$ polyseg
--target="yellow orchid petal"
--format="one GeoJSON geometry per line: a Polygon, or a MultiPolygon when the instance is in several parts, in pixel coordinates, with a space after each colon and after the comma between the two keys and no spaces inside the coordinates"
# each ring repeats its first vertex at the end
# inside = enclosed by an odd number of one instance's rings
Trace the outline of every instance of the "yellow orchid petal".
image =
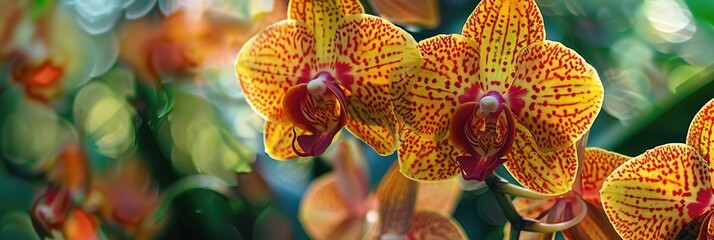
{"type": "Polygon", "coordinates": [[[236,61],[236,73],[241,86],[249,104],[261,115],[268,120],[284,123],[288,121],[282,108],[283,98],[290,87],[300,82],[306,82],[312,78],[310,69],[314,69],[313,61],[315,38],[311,32],[302,22],[286,20],[271,26],[251,39],[242,49],[236,61]]]}
{"type": "Polygon", "coordinates": [[[401,143],[399,147],[398,158],[400,170],[405,177],[421,182],[440,181],[455,178],[461,171],[455,157],[466,154],[451,144],[449,138],[446,138],[437,142],[422,137],[410,129],[404,128],[400,133],[401,143]]]}
{"type": "Polygon", "coordinates": [[[339,24],[349,15],[365,13],[362,7],[358,0],[291,0],[288,7],[288,19],[303,21],[307,27],[316,37],[315,51],[320,57],[320,67],[326,67],[334,62],[336,55],[334,49],[339,24]]]}
{"type": "Polygon", "coordinates": [[[630,159],[630,157],[598,148],[586,148],[584,153],[582,175],[583,199],[598,206],[601,206],[600,198],[600,194],[599,192],[605,179],[618,167],[625,162],[630,159]]]}
{"type": "Polygon", "coordinates": [[[714,167],[714,99],[708,102],[695,116],[690,125],[687,138],[687,145],[693,146],[705,160],[706,160],[710,167],[714,167]]]}
{"type": "Polygon", "coordinates": [[[429,29],[435,28],[439,25],[440,19],[440,15],[438,1],[434,0],[372,0],[371,2],[375,9],[379,14],[381,16],[397,24],[411,26],[423,27],[429,29]]]}
{"type": "Polygon", "coordinates": [[[327,239],[339,226],[352,217],[349,210],[340,193],[337,184],[337,177],[333,174],[327,174],[315,180],[306,191],[300,204],[298,216],[301,223],[308,234],[315,239],[327,239]]]}
{"type": "Polygon", "coordinates": [[[569,147],[555,152],[545,153],[539,151],[537,146],[536,141],[522,123],[515,121],[516,131],[513,147],[510,152],[504,165],[514,178],[517,181],[525,187],[539,193],[557,195],[562,194],[570,190],[574,182],[578,163],[574,144],[569,147]]]}
{"type": "Polygon", "coordinates": [[[285,124],[268,121],[265,121],[264,136],[265,151],[271,158],[279,160],[285,160],[297,158],[298,156],[293,149],[293,146],[302,152],[299,145],[294,143],[293,140],[295,137],[295,131],[299,135],[307,134],[307,131],[295,127],[291,124],[285,124]]]}
{"type": "Polygon", "coordinates": [[[432,211],[449,217],[453,212],[460,199],[462,194],[462,190],[460,185],[456,178],[453,178],[449,180],[441,182],[430,183],[426,182],[419,182],[417,190],[417,197],[415,205],[416,210],[432,211]]]}
{"type": "Polygon", "coordinates": [[[619,235],[625,239],[674,239],[686,224],[703,214],[710,209],[713,202],[712,190],[708,165],[698,154],[694,148],[683,144],[667,144],[655,148],[626,162],[615,170],[605,181],[601,190],[601,196],[604,209],[610,221],[619,235]]]}
{"type": "Polygon", "coordinates": [[[603,99],[603,88],[596,71],[581,57],[574,51],[557,42],[547,41],[542,41],[530,45],[521,52],[518,57],[516,71],[510,77],[515,80],[504,97],[513,111],[533,135],[540,149],[546,152],[550,152],[569,147],[579,139],[591,126],[601,107],[603,99]]]}
{"type": "Polygon", "coordinates": [[[460,224],[453,219],[437,212],[425,211],[418,211],[413,215],[406,238],[407,239],[417,240],[424,239],[434,240],[441,239],[447,240],[468,239],[460,224]]]}
{"type": "Polygon", "coordinates": [[[610,223],[603,209],[589,202],[586,202],[587,208],[587,213],[586,217],[573,227],[563,231],[564,236],[568,239],[576,240],[581,239],[604,240],[610,240],[621,239],[620,237],[610,223]]]}
{"type": "Polygon", "coordinates": [[[454,113],[461,103],[476,100],[477,95],[486,87],[487,83],[484,78],[478,77],[479,72],[478,62],[479,54],[474,41],[459,35],[441,35],[420,41],[419,46],[424,59],[418,76],[406,75],[398,81],[392,83],[392,93],[394,97],[395,112],[400,120],[420,134],[431,139],[438,140],[445,138],[448,134],[449,124],[454,113]]]}
{"type": "Polygon", "coordinates": [[[483,79],[489,82],[489,88],[483,91],[496,91],[503,94],[511,81],[504,81],[513,70],[516,63],[516,59],[519,52],[531,43],[544,40],[545,34],[542,16],[534,0],[483,0],[469,17],[462,30],[464,36],[475,41],[480,53],[478,61],[479,71],[484,74],[483,79]]]}
{"type": "Polygon", "coordinates": [[[414,40],[408,33],[383,19],[363,14],[349,16],[338,26],[336,47],[339,56],[335,65],[335,74],[337,81],[345,90],[348,96],[348,110],[350,117],[346,126],[349,131],[372,147],[381,155],[388,155],[396,151],[396,128],[397,120],[393,112],[394,105],[389,89],[391,82],[405,74],[413,75],[421,63],[421,57],[414,40]]]}

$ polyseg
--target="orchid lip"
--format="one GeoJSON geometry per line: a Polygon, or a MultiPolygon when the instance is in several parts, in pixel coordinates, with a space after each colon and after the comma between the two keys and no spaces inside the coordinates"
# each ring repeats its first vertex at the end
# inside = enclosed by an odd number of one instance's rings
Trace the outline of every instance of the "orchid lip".
{"type": "Polygon", "coordinates": [[[499,100],[500,94],[493,92],[488,92],[481,100],[478,104],[474,102],[462,105],[454,115],[451,123],[450,130],[452,143],[461,150],[467,153],[467,156],[461,156],[457,157],[457,161],[462,170],[463,178],[470,180],[478,180],[482,181],[493,173],[495,169],[506,161],[504,157],[510,152],[515,136],[515,127],[512,113],[509,108],[503,106],[499,100]],[[505,112],[506,124],[506,130],[502,140],[498,141],[498,121],[501,112],[505,112]],[[474,122],[478,111],[484,112],[484,117],[485,130],[474,130],[474,122]],[[482,106],[489,108],[485,111],[481,110],[482,106]]]}
{"type": "Polygon", "coordinates": [[[293,152],[302,157],[317,156],[323,153],[327,149],[338,132],[346,125],[347,115],[346,111],[347,103],[347,99],[345,94],[341,88],[330,74],[326,72],[321,72],[316,75],[314,79],[307,83],[302,83],[291,88],[288,92],[283,100],[283,107],[290,122],[296,127],[305,130],[311,134],[297,136],[297,129],[293,129],[294,137],[292,141],[293,152]]]}

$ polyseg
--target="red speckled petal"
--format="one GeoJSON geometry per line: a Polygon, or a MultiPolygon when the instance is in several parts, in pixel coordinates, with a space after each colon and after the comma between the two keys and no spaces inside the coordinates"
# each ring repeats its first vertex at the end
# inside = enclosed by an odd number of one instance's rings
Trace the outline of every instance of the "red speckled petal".
{"type": "Polygon", "coordinates": [[[440,239],[449,240],[468,239],[460,224],[451,218],[436,212],[426,211],[417,211],[413,217],[408,231],[406,239],[418,240],[423,239],[436,240],[440,239]]]}
{"type": "Polygon", "coordinates": [[[562,194],[570,190],[575,180],[576,170],[578,165],[575,147],[574,145],[559,151],[547,153],[539,152],[535,140],[522,123],[515,121],[516,131],[513,146],[507,160],[504,165],[514,178],[525,187],[531,190],[544,194],[548,194],[557,195],[562,194]]]}
{"type": "Polygon", "coordinates": [[[485,91],[496,91],[503,94],[513,80],[506,81],[508,76],[514,69],[518,53],[531,43],[544,40],[545,34],[542,16],[534,0],[483,0],[469,17],[462,30],[464,36],[475,41],[481,54],[478,59],[483,81],[487,81],[489,86],[485,91]]]}
{"type": "Polygon", "coordinates": [[[389,89],[390,83],[402,74],[414,75],[421,63],[421,56],[412,37],[406,32],[383,19],[363,14],[349,16],[339,27],[337,38],[337,49],[339,56],[335,68],[337,82],[346,90],[348,97],[348,111],[351,119],[347,122],[347,129],[382,155],[388,155],[394,152],[397,146],[396,129],[397,120],[393,112],[393,103],[389,89]]]}
{"type": "Polygon", "coordinates": [[[420,182],[417,191],[416,210],[426,210],[436,212],[446,216],[450,216],[458,203],[459,203],[462,192],[461,186],[455,177],[451,179],[446,181],[430,183],[426,182],[420,182]]]}
{"type": "Polygon", "coordinates": [[[434,0],[374,0],[370,1],[379,15],[397,24],[411,26],[423,27],[429,29],[435,28],[439,25],[440,19],[439,6],[438,1],[434,0]]]}
{"type": "Polygon", "coordinates": [[[361,14],[365,12],[358,0],[293,0],[289,2],[288,13],[288,18],[304,22],[308,29],[315,34],[316,40],[315,49],[320,61],[320,68],[331,66],[334,62],[336,56],[335,47],[335,43],[336,37],[340,28],[339,26],[347,16],[355,14],[361,14]]]}
{"type": "Polygon", "coordinates": [[[294,21],[284,21],[274,25],[252,38],[242,49],[236,61],[236,71],[238,79],[249,104],[261,115],[269,121],[288,122],[282,107],[283,99],[289,87],[301,82],[307,82],[312,76],[310,70],[314,68],[313,63],[315,37],[302,23],[294,21]]]}
{"type": "Polygon", "coordinates": [[[406,177],[420,182],[441,181],[451,179],[460,174],[460,167],[456,161],[456,157],[465,155],[465,153],[452,145],[448,137],[437,142],[420,136],[410,129],[405,128],[400,131],[401,142],[398,155],[399,160],[400,170],[406,177]]]}
{"type": "Polygon", "coordinates": [[[619,235],[625,239],[674,239],[686,224],[709,210],[713,200],[709,169],[706,162],[700,157],[694,148],[683,144],[667,144],[655,148],[626,162],[615,170],[605,181],[601,190],[601,196],[603,207],[610,221],[619,235]]]}
{"type": "Polygon", "coordinates": [[[630,159],[630,157],[598,148],[587,148],[584,155],[582,175],[583,199],[597,206],[601,206],[600,198],[600,194],[599,192],[605,179],[618,167],[625,162],[630,159]]]}
{"type": "Polygon", "coordinates": [[[351,217],[346,204],[342,198],[338,188],[336,175],[332,174],[327,174],[313,181],[307,190],[300,204],[298,217],[307,233],[314,239],[326,239],[340,225],[351,217]]]}
{"type": "MultiPolygon", "coordinates": [[[[293,140],[295,137],[293,130],[294,128],[298,135],[306,135],[308,132],[295,127],[291,124],[275,123],[277,122],[265,121],[264,136],[265,151],[272,159],[283,160],[293,159],[299,157],[293,150],[293,140]]],[[[302,151],[297,143],[295,147],[302,151]]]]}
{"type": "Polygon", "coordinates": [[[485,88],[486,81],[481,81],[478,64],[479,54],[473,41],[459,35],[441,35],[420,41],[419,47],[424,58],[419,76],[405,75],[398,80],[392,83],[392,93],[394,97],[395,109],[398,118],[409,128],[413,129],[421,135],[431,139],[438,140],[445,138],[448,134],[449,125],[453,114],[461,103],[475,101],[480,91],[485,88]]]}
{"type": "Polygon", "coordinates": [[[710,100],[695,116],[690,125],[687,138],[687,144],[697,149],[699,153],[708,163],[710,167],[714,167],[714,100],[710,100]]]}
{"type": "Polygon", "coordinates": [[[524,49],[519,56],[516,71],[512,76],[515,80],[513,84],[504,97],[513,111],[534,136],[539,148],[543,151],[550,152],[569,147],[579,139],[590,127],[601,108],[603,97],[603,88],[596,71],[581,57],[574,51],[556,42],[542,41],[533,44],[524,49]]]}

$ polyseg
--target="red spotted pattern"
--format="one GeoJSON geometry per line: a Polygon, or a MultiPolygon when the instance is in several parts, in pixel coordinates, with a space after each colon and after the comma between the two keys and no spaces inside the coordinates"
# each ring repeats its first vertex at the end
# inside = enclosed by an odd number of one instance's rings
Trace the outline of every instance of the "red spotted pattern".
{"type": "Polygon", "coordinates": [[[578,163],[574,145],[558,151],[549,153],[543,153],[537,150],[536,140],[520,122],[516,121],[516,130],[514,146],[511,150],[504,165],[514,178],[521,184],[531,190],[544,194],[550,194],[555,195],[562,194],[570,190],[574,182],[578,163]]]}
{"type": "Polygon", "coordinates": [[[482,0],[466,22],[462,31],[464,36],[475,41],[480,54],[478,61],[483,73],[482,80],[488,83],[488,91],[496,91],[503,94],[513,80],[504,81],[513,70],[516,63],[516,58],[519,52],[530,44],[545,39],[545,33],[542,16],[534,0],[482,0]]]}
{"type": "Polygon", "coordinates": [[[694,148],[683,144],[667,144],[655,148],[626,162],[615,170],[604,182],[601,192],[603,207],[611,223],[619,235],[625,239],[674,239],[684,226],[710,209],[713,202],[712,188],[710,181],[710,171],[706,162],[702,159],[694,148]]]}
{"type": "Polygon", "coordinates": [[[630,159],[630,157],[598,148],[587,148],[585,151],[583,161],[582,177],[583,199],[588,201],[597,206],[601,206],[600,198],[600,194],[599,192],[605,179],[618,167],[625,162],[630,159]]]}
{"type": "Polygon", "coordinates": [[[424,137],[435,140],[439,140],[448,136],[448,129],[451,118],[462,102],[461,98],[467,99],[471,101],[475,101],[481,89],[485,89],[487,83],[481,80],[478,64],[479,54],[473,41],[459,35],[442,35],[419,42],[419,47],[424,58],[419,75],[415,77],[407,75],[392,83],[392,93],[394,97],[395,111],[401,121],[424,137]]]}
{"type": "Polygon", "coordinates": [[[521,52],[518,57],[516,71],[509,77],[514,79],[512,87],[504,97],[509,101],[513,111],[533,135],[541,151],[550,152],[568,147],[574,143],[590,128],[602,105],[603,95],[603,88],[596,71],[581,57],[574,51],[557,42],[543,41],[529,46],[521,52]],[[523,104],[522,108],[517,108],[518,104],[512,104],[515,102],[523,104]]]}
{"type": "Polygon", "coordinates": [[[238,79],[249,104],[261,115],[269,121],[274,121],[283,123],[287,121],[282,105],[282,101],[288,89],[300,82],[307,82],[312,78],[310,69],[314,69],[314,49],[315,39],[312,33],[307,29],[303,23],[294,21],[283,21],[268,28],[249,41],[241,51],[236,61],[236,71],[238,79]]]}
{"type": "Polygon", "coordinates": [[[288,19],[303,21],[316,37],[316,53],[322,57],[317,60],[320,62],[320,67],[324,67],[333,63],[336,56],[335,50],[335,41],[336,33],[339,29],[338,25],[349,15],[365,13],[362,7],[358,0],[293,0],[289,2],[288,13],[288,19]]]}
{"type": "Polygon", "coordinates": [[[352,15],[339,25],[337,41],[338,60],[336,64],[338,82],[346,91],[348,98],[347,110],[351,116],[347,123],[347,129],[382,155],[387,155],[393,153],[397,147],[396,117],[393,112],[394,106],[389,90],[390,82],[405,75],[414,75],[421,63],[421,58],[414,40],[409,34],[383,19],[366,15],[352,15]]]}
{"type": "Polygon", "coordinates": [[[401,173],[408,178],[419,181],[441,181],[451,179],[456,176],[461,172],[459,165],[456,161],[456,157],[467,154],[452,145],[448,137],[437,142],[420,136],[412,130],[404,128],[400,132],[401,143],[399,149],[398,156],[401,173]]]}
{"type": "Polygon", "coordinates": [[[414,214],[407,234],[406,239],[419,240],[451,240],[468,239],[461,226],[456,221],[445,215],[436,212],[426,211],[419,211],[414,214]]]}
{"type": "Polygon", "coordinates": [[[710,167],[714,167],[714,100],[710,100],[695,116],[690,125],[687,138],[687,144],[697,149],[699,153],[708,163],[710,167]]]}

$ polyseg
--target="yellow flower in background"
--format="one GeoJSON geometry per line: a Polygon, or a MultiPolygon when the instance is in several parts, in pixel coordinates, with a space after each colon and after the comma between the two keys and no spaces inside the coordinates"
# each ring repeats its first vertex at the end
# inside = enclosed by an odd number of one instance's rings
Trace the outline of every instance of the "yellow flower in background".
{"type": "Polygon", "coordinates": [[[429,29],[433,29],[439,26],[440,23],[439,0],[371,0],[370,2],[381,17],[383,17],[394,23],[417,29],[422,28],[429,29]]]}
{"type": "Polygon", "coordinates": [[[434,181],[452,178],[461,172],[466,179],[484,180],[499,166],[504,163],[516,180],[530,189],[541,193],[556,194],[567,192],[575,180],[577,161],[573,144],[589,129],[601,107],[603,91],[597,72],[574,51],[556,42],[545,40],[542,16],[534,1],[508,1],[484,0],[478,5],[463,27],[462,34],[441,35],[421,41],[419,47],[424,58],[419,76],[415,78],[408,76],[392,84],[396,114],[406,127],[400,132],[402,143],[399,150],[401,170],[407,177],[422,181],[434,181]]]}
{"type": "Polygon", "coordinates": [[[365,14],[359,1],[353,0],[296,0],[289,3],[288,20],[282,21],[268,28],[249,41],[241,51],[236,60],[236,73],[241,86],[250,105],[267,120],[265,128],[265,146],[267,154],[276,159],[287,159],[302,156],[317,156],[324,152],[338,132],[344,127],[373,148],[381,155],[391,154],[397,147],[397,120],[393,112],[393,104],[389,90],[390,82],[402,74],[415,75],[421,60],[415,41],[408,33],[383,19],[365,14]]]}
{"type": "Polygon", "coordinates": [[[620,236],[625,239],[693,239],[699,236],[705,239],[712,237],[712,206],[714,206],[714,190],[711,183],[712,165],[714,158],[714,100],[710,100],[696,115],[690,124],[686,144],[668,144],[656,147],[626,162],[612,173],[605,181],[601,190],[603,206],[610,221],[620,236]]]}

